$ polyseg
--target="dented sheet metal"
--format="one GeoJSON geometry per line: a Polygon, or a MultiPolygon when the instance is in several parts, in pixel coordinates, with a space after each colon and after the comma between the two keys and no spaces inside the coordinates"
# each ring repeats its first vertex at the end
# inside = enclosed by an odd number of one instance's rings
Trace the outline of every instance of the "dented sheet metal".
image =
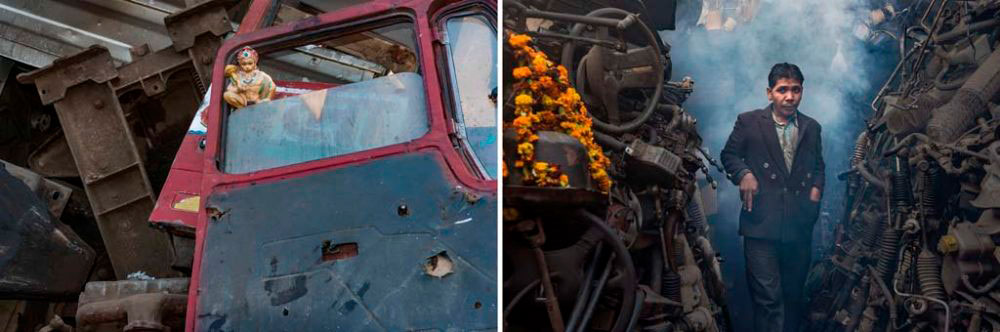
{"type": "Polygon", "coordinates": [[[386,158],[339,169],[325,170],[281,182],[262,183],[220,192],[207,199],[207,208],[221,212],[207,222],[199,289],[198,330],[342,330],[365,331],[400,330],[467,330],[496,329],[496,194],[468,191],[445,175],[445,164],[435,153],[424,153],[386,158]]]}
{"type": "Polygon", "coordinates": [[[95,252],[67,226],[52,218],[46,205],[20,180],[9,174],[0,162],[0,199],[0,231],[0,298],[31,298],[74,297],[83,288],[95,258],[95,252]]]}

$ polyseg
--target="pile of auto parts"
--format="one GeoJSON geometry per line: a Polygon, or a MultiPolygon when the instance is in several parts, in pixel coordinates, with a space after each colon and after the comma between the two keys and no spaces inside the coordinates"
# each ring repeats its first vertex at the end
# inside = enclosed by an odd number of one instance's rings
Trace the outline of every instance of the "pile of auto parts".
{"type": "MultiPolygon", "coordinates": [[[[617,8],[601,1],[570,2],[554,1],[505,1],[506,40],[515,35],[530,35],[534,47],[561,63],[586,106],[595,139],[610,162],[606,169],[613,183],[606,188],[593,177],[584,140],[558,131],[538,131],[531,149],[536,165],[556,165],[566,181],[545,188],[526,180],[523,157],[516,141],[515,109],[521,98],[510,85],[519,81],[511,44],[505,43],[504,163],[512,172],[504,178],[504,326],[510,330],[595,331],[715,331],[730,329],[719,260],[708,238],[708,227],[696,178],[698,170],[707,174],[710,159],[702,149],[695,119],[680,107],[695,85],[690,78],[670,83],[669,49],[653,30],[672,28],[672,10],[662,10],[653,15],[637,15],[650,8],[622,6],[617,8]]],[[[656,5],[674,8],[674,1],[662,1],[656,5]]]]}
{"type": "Polygon", "coordinates": [[[831,254],[811,270],[807,290],[811,298],[809,331],[935,330],[994,331],[1000,329],[1000,252],[1000,221],[996,212],[1000,205],[997,187],[1000,181],[1000,140],[995,101],[1000,91],[1000,53],[997,49],[1000,1],[942,1],[933,1],[912,19],[899,26],[900,34],[891,34],[899,44],[901,59],[871,105],[874,114],[857,139],[850,170],[838,177],[847,181],[846,207],[831,254]]]}

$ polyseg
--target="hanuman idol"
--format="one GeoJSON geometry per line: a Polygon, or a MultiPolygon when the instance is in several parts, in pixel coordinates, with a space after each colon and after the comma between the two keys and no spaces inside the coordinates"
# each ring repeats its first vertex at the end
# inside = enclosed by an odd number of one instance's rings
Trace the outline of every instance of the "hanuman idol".
{"type": "Polygon", "coordinates": [[[223,97],[228,104],[235,108],[241,108],[261,102],[269,101],[275,92],[276,87],[271,77],[258,69],[257,65],[259,57],[256,51],[247,46],[239,51],[236,58],[238,65],[227,65],[225,69],[226,75],[230,78],[230,82],[225,91],[223,97]]]}

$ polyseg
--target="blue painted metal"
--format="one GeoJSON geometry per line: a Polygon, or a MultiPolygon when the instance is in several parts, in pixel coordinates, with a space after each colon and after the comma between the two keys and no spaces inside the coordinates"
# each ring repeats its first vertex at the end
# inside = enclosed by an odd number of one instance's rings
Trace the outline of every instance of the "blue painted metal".
{"type": "Polygon", "coordinates": [[[448,177],[442,157],[429,151],[374,160],[345,168],[323,170],[294,179],[257,184],[211,195],[206,206],[222,213],[207,223],[197,316],[199,330],[220,331],[244,330],[285,331],[342,330],[367,331],[429,330],[438,331],[496,330],[496,232],[497,198],[495,193],[470,192],[448,177]],[[426,259],[444,251],[454,263],[453,273],[440,278],[424,273],[426,259]],[[358,256],[324,262],[322,248],[344,243],[357,243],[358,256]]]}

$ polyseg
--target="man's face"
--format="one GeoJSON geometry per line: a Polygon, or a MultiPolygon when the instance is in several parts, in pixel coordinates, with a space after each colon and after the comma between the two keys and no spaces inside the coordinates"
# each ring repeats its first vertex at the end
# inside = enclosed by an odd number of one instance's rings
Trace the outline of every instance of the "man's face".
{"type": "Polygon", "coordinates": [[[768,99],[774,106],[774,110],[785,116],[790,116],[795,113],[802,98],[803,89],[802,84],[798,80],[787,78],[780,78],[773,87],[767,89],[767,95],[768,99]]]}
{"type": "Polygon", "coordinates": [[[239,60],[239,65],[241,69],[245,72],[250,72],[254,70],[255,68],[255,62],[253,59],[249,58],[244,58],[239,60]]]}

